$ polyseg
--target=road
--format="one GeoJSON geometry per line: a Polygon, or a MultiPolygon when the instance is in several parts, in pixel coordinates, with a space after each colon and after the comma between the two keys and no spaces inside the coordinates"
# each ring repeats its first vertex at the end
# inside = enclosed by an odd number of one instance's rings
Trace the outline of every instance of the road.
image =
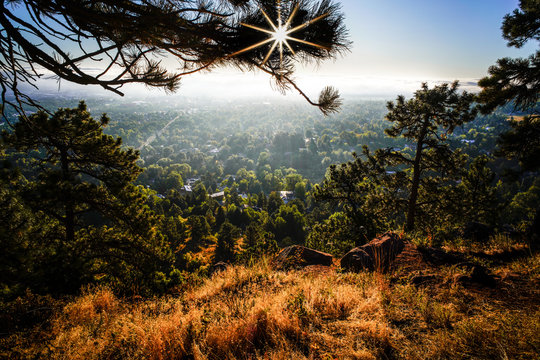
{"type": "Polygon", "coordinates": [[[162,134],[165,129],[178,119],[181,115],[178,115],[173,119],[168,122],[162,129],[157,131],[156,133],[152,135],[140,146],[139,150],[141,150],[145,147],[151,144],[156,138],[162,134]]]}

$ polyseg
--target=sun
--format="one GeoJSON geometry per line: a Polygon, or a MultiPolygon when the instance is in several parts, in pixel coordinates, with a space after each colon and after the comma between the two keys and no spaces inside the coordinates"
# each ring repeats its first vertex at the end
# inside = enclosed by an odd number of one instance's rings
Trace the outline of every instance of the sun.
{"type": "Polygon", "coordinates": [[[283,51],[284,45],[288,48],[293,55],[295,55],[295,53],[288,41],[292,41],[301,43],[315,47],[330,50],[329,48],[318,44],[290,36],[292,33],[305,28],[313,23],[322,19],[328,16],[328,12],[298,26],[291,28],[290,25],[299,8],[298,2],[284,24],[282,24],[281,13],[281,2],[278,0],[277,5],[278,13],[277,24],[275,24],[262,8],[259,8],[271,28],[272,29],[266,29],[246,23],[241,23],[241,25],[262,32],[266,33],[270,36],[267,39],[238,51],[228,56],[231,57],[249,51],[272,42],[272,44],[261,65],[264,65],[277,47],[280,55],[280,66],[282,66],[283,60],[283,51]]]}
{"type": "Polygon", "coordinates": [[[288,37],[287,33],[287,29],[283,26],[281,26],[277,28],[272,37],[274,37],[272,38],[280,43],[284,43],[287,39],[288,37]]]}

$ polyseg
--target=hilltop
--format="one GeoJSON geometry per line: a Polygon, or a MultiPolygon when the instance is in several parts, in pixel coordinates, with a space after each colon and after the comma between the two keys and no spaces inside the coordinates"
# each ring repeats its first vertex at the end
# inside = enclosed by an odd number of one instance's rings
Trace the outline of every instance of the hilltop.
{"type": "Polygon", "coordinates": [[[432,280],[416,285],[410,281],[415,272],[395,271],[385,274],[371,272],[347,273],[335,267],[313,266],[285,271],[275,271],[270,260],[265,258],[255,264],[230,266],[206,279],[194,279],[174,294],[150,299],[118,297],[108,288],[89,288],[78,297],[62,300],[53,300],[29,294],[4,309],[4,326],[11,326],[11,335],[2,339],[2,357],[11,359],[41,357],[57,359],[394,359],[532,359],[540,354],[540,311],[538,299],[538,288],[540,277],[540,255],[513,249],[460,253],[468,260],[487,266],[497,282],[493,287],[457,281],[470,270],[454,265],[431,268],[432,280]]]}

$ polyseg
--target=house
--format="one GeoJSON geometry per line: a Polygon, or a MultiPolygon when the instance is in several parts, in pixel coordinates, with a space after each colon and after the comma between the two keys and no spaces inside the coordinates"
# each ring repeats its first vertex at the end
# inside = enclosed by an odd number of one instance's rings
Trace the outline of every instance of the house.
{"type": "Polygon", "coordinates": [[[212,198],[220,198],[224,197],[224,191],[219,191],[221,192],[214,193],[209,196],[212,198]]]}
{"type": "Polygon", "coordinates": [[[294,200],[294,192],[292,191],[280,191],[280,196],[282,200],[283,200],[286,205],[289,201],[294,200]]]}
{"type": "Polygon", "coordinates": [[[190,178],[186,180],[186,184],[191,187],[192,186],[197,182],[200,181],[200,178],[190,178]]]}

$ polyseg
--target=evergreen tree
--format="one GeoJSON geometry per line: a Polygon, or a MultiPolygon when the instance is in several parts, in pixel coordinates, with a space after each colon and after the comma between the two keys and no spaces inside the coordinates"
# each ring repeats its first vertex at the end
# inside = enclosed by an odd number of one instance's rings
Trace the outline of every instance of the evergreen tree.
{"type": "Polygon", "coordinates": [[[91,117],[82,101],[76,109],[60,109],[51,116],[41,111],[30,116],[27,120],[16,123],[12,132],[4,131],[3,138],[6,146],[27,153],[22,169],[23,177],[10,185],[27,208],[42,217],[40,222],[48,235],[41,239],[44,251],[50,251],[51,255],[42,264],[49,273],[48,281],[62,290],[75,290],[83,281],[92,281],[94,274],[103,273],[113,282],[127,275],[138,284],[153,272],[170,264],[171,254],[162,237],[156,230],[158,220],[144,204],[145,198],[142,192],[132,184],[141,170],[136,164],[138,153],[131,149],[123,149],[121,139],[103,134],[103,127],[110,121],[104,114],[98,123],[91,117]]]}
{"type": "Polygon", "coordinates": [[[287,204],[280,207],[279,211],[276,212],[274,222],[274,231],[277,241],[282,244],[280,245],[303,244],[306,236],[305,227],[306,222],[303,214],[299,211],[297,206],[293,204],[287,204]],[[290,239],[291,244],[285,244],[287,243],[282,241],[287,238],[290,239]]]}
{"type": "Polygon", "coordinates": [[[247,226],[244,236],[244,251],[242,255],[245,260],[251,260],[260,258],[262,255],[271,253],[275,252],[278,248],[277,244],[272,234],[264,231],[262,227],[254,221],[247,226]]]}
{"type": "Polygon", "coordinates": [[[323,222],[316,223],[306,239],[306,246],[332,254],[335,256],[342,256],[358,244],[359,245],[365,243],[367,239],[363,238],[363,234],[354,225],[349,217],[345,214],[341,212],[336,212],[323,222]]]}
{"type": "Polygon", "coordinates": [[[436,198],[438,200],[429,204],[431,217],[430,232],[435,233],[442,237],[455,237],[456,230],[462,229],[469,224],[473,222],[497,226],[500,219],[501,207],[499,189],[499,183],[495,183],[496,174],[488,167],[490,158],[483,155],[476,158],[469,164],[468,169],[463,169],[460,179],[456,182],[452,181],[447,185],[438,188],[436,198]]]}
{"type": "MultiPolygon", "coordinates": [[[[437,189],[447,176],[457,172],[462,165],[463,161],[458,152],[451,149],[446,140],[456,127],[474,119],[476,115],[476,109],[471,107],[474,99],[473,95],[466,92],[458,93],[458,81],[450,85],[446,84],[436,86],[430,90],[425,82],[421,89],[415,92],[414,98],[406,101],[403,96],[399,96],[395,103],[390,101],[387,105],[389,112],[385,118],[394,125],[384,131],[391,137],[402,137],[413,142],[414,149],[411,155],[390,149],[385,154],[392,165],[402,167],[408,171],[407,183],[403,184],[408,191],[405,195],[407,216],[405,226],[406,230],[414,230],[417,213],[422,210],[422,203],[418,203],[419,193],[436,194],[437,189]]],[[[403,176],[403,171],[399,171],[396,176],[403,176]]]]}
{"type": "Polygon", "coordinates": [[[522,121],[510,121],[512,129],[500,135],[498,142],[498,148],[495,154],[518,160],[522,171],[535,171],[540,168],[540,116],[525,116],[522,121]]]}
{"type": "Polygon", "coordinates": [[[220,207],[217,207],[215,218],[215,224],[216,230],[215,228],[216,232],[226,220],[226,214],[223,206],[218,206],[220,207]]]}
{"type": "Polygon", "coordinates": [[[272,215],[273,214],[279,210],[280,208],[284,203],[280,196],[280,192],[274,191],[270,193],[270,194],[267,201],[267,209],[268,213],[272,215]]]}
{"type": "MultiPolygon", "coordinates": [[[[540,50],[526,59],[520,58],[516,59],[506,58],[499,59],[496,64],[488,69],[489,76],[482,78],[478,84],[482,89],[477,100],[482,104],[480,108],[483,113],[490,113],[497,107],[513,101],[516,109],[527,112],[532,111],[538,115],[538,102],[540,94],[540,50]]],[[[508,46],[520,48],[530,40],[540,40],[540,2],[536,0],[520,0],[520,9],[516,9],[513,13],[505,16],[502,27],[503,36],[508,42],[508,46]]]]}
{"type": "Polygon", "coordinates": [[[328,201],[338,210],[344,212],[354,225],[359,231],[359,235],[356,239],[357,246],[364,242],[364,236],[373,237],[385,224],[386,220],[389,216],[387,209],[397,206],[385,202],[386,197],[380,197],[376,195],[383,189],[381,185],[387,164],[382,157],[372,154],[365,145],[362,156],[353,153],[354,160],[342,164],[330,166],[322,183],[314,187],[314,198],[318,201],[328,201]]]}
{"type": "MultiPolygon", "coordinates": [[[[502,134],[499,140],[498,154],[504,156],[518,159],[524,170],[534,170],[540,168],[540,109],[538,105],[540,98],[540,49],[527,59],[520,58],[516,59],[506,58],[499,59],[497,64],[488,68],[489,76],[483,78],[479,81],[479,85],[482,89],[478,96],[478,100],[481,104],[480,109],[483,113],[487,114],[508,103],[513,103],[515,109],[525,113],[524,121],[511,121],[512,130],[502,134]]],[[[508,46],[520,48],[530,40],[535,41],[540,40],[540,3],[536,0],[520,0],[520,8],[505,16],[502,27],[503,36],[508,42],[508,46]]]]}
{"type": "Polygon", "coordinates": [[[206,237],[210,234],[211,229],[205,217],[201,215],[192,215],[188,217],[188,225],[190,229],[191,241],[190,239],[192,249],[198,248],[204,245],[206,237]]]}
{"type": "Polygon", "coordinates": [[[229,222],[225,222],[218,233],[217,238],[217,244],[214,257],[214,262],[234,262],[236,258],[236,254],[235,250],[236,242],[240,234],[240,230],[229,222]]]}
{"type": "Polygon", "coordinates": [[[460,193],[460,199],[457,203],[462,205],[462,210],[458,216],[469,221],[481,222],[495,225],[498,218],[499,203],[497,195],[497,188],[495,182],[495,173],[487,166],[489,159],[486,155],[475,158],[470,165],[468,171],[464,173],[458,186],[458,193],[460,193]]]}
{"type": "MultiPolygon", "coordinates": [[[[540,98],[540,50],[538,50],[527,58],[503,58],[498,60],[496,65],[490,67],[488,71],[489,75],[481,79],[478,84],[483,89],[478,96],[482,113],[490,113],[498,107],[512,102],[515,109],[524,113],[525,117],[523,121],[512,121],[510,124],[513,129],[500,135],[498,155],[518,159],[523,171],[540,169],[540,109],[538,105],[540,98]]],[[[540,38],[540,2],[536,0],[520,0],[519,7],[511,14],[505,16],[502,26],[503,37],[508,41],[508,46],[520,48],[530,40],[538,42],[540,38]]],[[[536,203],[536,215],[531,228],[531,236],[537,243],[540,236],[540,203],[536,203]]]]}
{"type": "Polygon", "coordinates": [[[267,198],[264,192],[262,191],[258,194],[257,205],[260,209],[266,210],[267,208],[267,198]]]}

